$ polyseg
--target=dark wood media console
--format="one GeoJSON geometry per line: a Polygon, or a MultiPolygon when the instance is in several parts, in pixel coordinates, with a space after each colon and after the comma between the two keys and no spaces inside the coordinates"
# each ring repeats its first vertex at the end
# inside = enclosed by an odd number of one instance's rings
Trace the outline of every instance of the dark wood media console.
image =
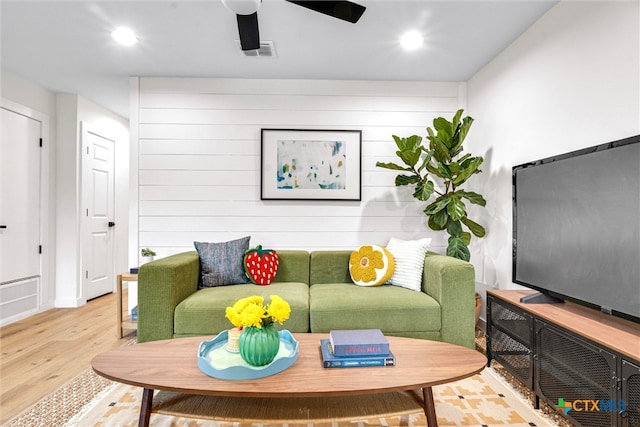
{"type": "Polygon", "coordinates": [[[640,324],[601,313],[593,309],[572,303],[556,304],[521,304],[520,298],[535,292],[515,290],[496,290],[487,292],[487,347],[488,365],[495,359],[536,394],[536,407],[541,399],[555,408],[564,404],[566,417],[577,425],[588,427],[640,427],[640,324]]]}

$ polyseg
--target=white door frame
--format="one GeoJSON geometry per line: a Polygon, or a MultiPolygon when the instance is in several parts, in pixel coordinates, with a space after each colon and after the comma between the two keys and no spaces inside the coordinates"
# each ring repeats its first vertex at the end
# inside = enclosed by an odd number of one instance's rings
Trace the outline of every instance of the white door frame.
{"type": "MultiPolygon", "coordinates": [[[[42,253],[40,259],[40,283],[39,312],[44,311],[54,307],[55,289],[55,284],[50,278],[50,271],[55,264],[55,251],[50,244],[49,237],[50,221],[55,217],[50,214],[49,201],[50,188],[55,187],[55,180],[51,179],[50,158],[51,141],[50,136],[50,121],[49,116],[5,98],[0,98],[0,106],[5,109],[41,122],[41,129],[42,147],[40,153],[40,240],[42,247],[42,253]]],[[[28,313],[23,317],[27,317],[35,313],[28,313]]],[[[10,321],[20,320],[17,318],[10,321]]]]}

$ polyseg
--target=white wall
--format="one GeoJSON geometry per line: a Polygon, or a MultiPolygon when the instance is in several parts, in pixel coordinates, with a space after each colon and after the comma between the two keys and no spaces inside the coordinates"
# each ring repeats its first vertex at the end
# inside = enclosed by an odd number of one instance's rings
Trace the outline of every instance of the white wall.
{"type": "Polygon", "coordinates": [[[640,134],[640,14],[638,2],[585,2],[561,1],[508,48],[468,82],[468,112],[477,120],[469,138],[485,157],[484,173],[476,189],[488,199],[483,221],[488,224],[486,238],[481,241],[484,258],[484,276],[477,278],[489,287],[514,288],[511,278],[511,240],[512,236],[511,199],[511,169],[514,165],[634,135],[640,134]]]}
{"type": "Polygon", "coordinates": [[[131,210],[139,209],[139,243],[131,248],[137,253],[142,246],[154,249],[160,257],[194,248],[193,241],[225,241],[251,234],[251,244],[280,249],[354,248],[365,243],[386,244],[391,236],[408,239],[432,235],[436,250],[442,251],[446,245],[445,235],[428,230],[423,212],[425,204],[416,202],[408,188],[399,189],[394,186],[395,172],[374,167],[377,161],[399,161],[394,153],[396,148],[391,136],[426,135],[425,129],[436,116],[452,117],[457,109],[464,106],[465,85],[456,83],[409,82],[200,79],[169,78],[140,78],[132,83],[132,162],[139,165],[139,173],[131,182],[139,181],[139,205],[131,210]],[[362,129],[362,201],[260,201],[260,134],[261,128],[314,129],[362,129]]]}
{"type": "MultiPolygon", "coordinates": [[[[4,70],[0,70],[0,80],[1,84],[0,88],[2,97],[6,98],[35,110],[49,116],[51,121],[55,121],[56,114],[55,101],[55,94],[48,90],[18,76],[4,70]]],[[[55,135],[55,128],[52,124],[51,135],[55,135]]]]}
{"type": "Polygon", "coordinates": [[[115,240],[114,275],[128,270],[128,253],[129,165],[129,133],[127,120],[80,96],[73,94],[57,94],[58,123],[57,170],[56,176],[58,201],[57,206],[57,235],[62,237],[57,242],[56,307],[75,307],[83,304],[87,301],[82,288],[81,271],[80,225],[81,169],[80,154],[82,145],[80,124],[84,122],[93,130],[100,134],[107,135],[116,141],[115,146],[115,240]]]}

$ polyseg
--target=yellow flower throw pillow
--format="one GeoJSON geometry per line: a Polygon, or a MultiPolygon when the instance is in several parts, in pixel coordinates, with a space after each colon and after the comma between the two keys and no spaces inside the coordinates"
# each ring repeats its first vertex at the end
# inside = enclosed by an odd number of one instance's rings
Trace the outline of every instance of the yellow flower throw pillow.
{"type": "Polygon", "coordinates": [[[385,248],[375,245],[366,245],[360,247],[351,253],[349,261],[349,272],[354,283],[359,286],[377,286],[381,285],[390,279],[394,271],[395,266],[394,259],[390,252],[385,248]]]}

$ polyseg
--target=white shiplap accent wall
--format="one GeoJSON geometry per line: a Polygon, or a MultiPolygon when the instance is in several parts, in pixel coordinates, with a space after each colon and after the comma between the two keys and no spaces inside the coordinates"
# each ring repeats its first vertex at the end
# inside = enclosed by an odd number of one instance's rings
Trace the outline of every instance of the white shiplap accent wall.
{"type": "Polygon", "coordinates": [[[391,236],[408,239],[433,236],[435,249],[443,249],[446,241],[442,233],[435,234],[427,228],[422,204],[416,202],[408,190],[394,187],[395,172],[376,168],[376,161],[397,161],[392,135],[407,136],[414,134],[425,135],[434,118],[440,116],[451,117],[465,102],[465,83],[348,81],[270,80],[172,78],[140,78],[133,87],[139,89],[131,98],[139,120],[131,128],[137,133],[138,193],[138,246],[154,248],[159,257],[193,249],[193,241],[225,241],[251,234],[251,245],[259,244],[276,249],[352,249],[362,244],[372,243],[385,245],[391,236]],[[260,137],[262,128],[311,129],[362,129],[362,201],[260,201],[260,137]]]}

